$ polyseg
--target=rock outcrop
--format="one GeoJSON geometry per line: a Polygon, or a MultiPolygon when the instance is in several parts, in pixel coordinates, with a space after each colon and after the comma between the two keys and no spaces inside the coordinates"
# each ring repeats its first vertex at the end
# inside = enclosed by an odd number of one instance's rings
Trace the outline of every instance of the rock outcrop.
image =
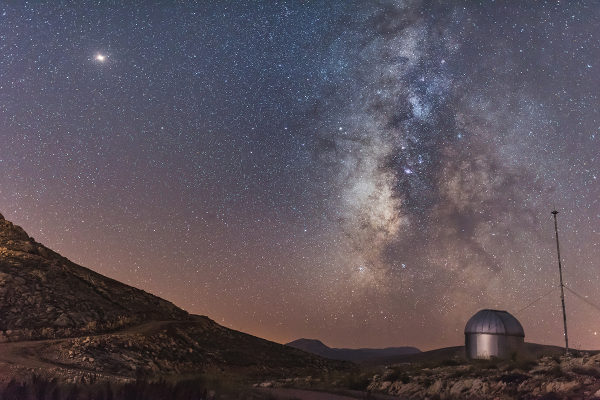
{"type": "Polygon", "coordinates": [[[90,333],[105,332],[150,320],[189,319],[188,313],[169,302],[150,294],[101,275],[81,266],[77,265],[34,240],[22,228],[7,221],[0,213],[0,342],[67,337],[90,333]]]}
{"type": "Polygon", "coordinates": [[[168,322],[155,324],[157,329],[134,329],[135,332],[75,338],[49,345],[39,350],[40,357],[58,365],[122,377],[151,376],[157,374],[195,374],[226,371],[241,374],[251,379],[264,376],[277,377],[304,376],[332,370],[347,370],[353,366],[347,362],[330,360],[221,326],[208,318],[200,316],[193,316],[193,320],[188,322],[168,322]]]}
{"type": "Polygon", "coordinates": [[[488,361],[473,361],[458,365],[430,368],[410,365],[389,366],[383,374],[374,376],[368,388],[370,392],[391,395],[409,399],[424,399],[428,398],[447,399],[486,399],[505,398],[536,399],[544,396],[548,398],[591,399],[600,397],[600,354],[592,356],[586,354],[578,356],[543,357],[536,361],[513,362],[496,360],[488,361]]]}

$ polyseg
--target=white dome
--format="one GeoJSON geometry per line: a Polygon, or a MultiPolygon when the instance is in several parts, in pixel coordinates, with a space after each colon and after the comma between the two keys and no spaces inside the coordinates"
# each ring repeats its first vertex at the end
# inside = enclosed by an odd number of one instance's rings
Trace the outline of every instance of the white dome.
{"type": "Polygon", "coordinates": [[[517,319],[509,313],[505,311],[485,309],[476,313],[466,324],[464,333],[468,334],[472,333],[477,334],[479,333],[518,336],[524,337],[525,336],[523,327],[517,319]]]}

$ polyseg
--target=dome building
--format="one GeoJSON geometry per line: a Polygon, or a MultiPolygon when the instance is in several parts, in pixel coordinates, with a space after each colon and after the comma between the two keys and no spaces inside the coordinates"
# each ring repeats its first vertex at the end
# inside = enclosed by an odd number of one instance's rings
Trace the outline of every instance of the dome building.
{"type": "Polygon", "coordinates": [[[509,358],[511,354],[518,353],[522,350],[524,343],[524,330],[519,321],[508,312],[497,310],[485,309],[476,313],[467,323],[465,327],[465,347],[466,357],[470,359],[497,357],[502,358],[509,358]]]}

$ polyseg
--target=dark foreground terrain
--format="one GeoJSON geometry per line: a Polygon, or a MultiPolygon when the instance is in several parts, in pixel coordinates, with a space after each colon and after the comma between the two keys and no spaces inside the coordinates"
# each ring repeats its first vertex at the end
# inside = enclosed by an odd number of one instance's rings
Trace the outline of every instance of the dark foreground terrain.
{"type": "Polygon", "coordinates": [[[313,391],[363,399],[388,398],[448,399],[455,398],[486,399],[535,399],[539,398],[600,399],[600,355],[584,352],[565,358],[560,348],[528,344],[525,351],[513,360],[467,361],[463,359],[464,349],[457,347],[412,354],[397,354],[390,357],[363,359],[361,364],[333,360],[226,328],[205,317],[190,315],[170,302],[101,275],[75,264],[37,242],[21,228],[0,216],[0,398],[4,400],[21,399],[118,400],[189,399],[264,399],[282,398],[323,399],[313,391]]]}
{"type": "MultiPolygon", "coordinates": [[[[360,370],[343,373],[333,372],[324,376],[303,381],[297,380],[294,386],[317,388],[347,395],[349,389],[362,393],[365,398],[373,398],[379,395],[394,396],[403,399],[600,399],[600,354],[577,352],[568,356],[560,355],[545,355],[537,358],[537,354],[515,356],[515,360],[467,360],[459,357],[445,358],[443,354],[460,352],[460,347],[436,350],[430,353],[428,361],[422,362],[408,362],[376,368],[363,366],[360,370]],[[435,358],[435,354],[441,355],[441,358],[435,358]]],[[[290,386],[289,382],[283,381],[264,382],[262,386],[278,388],[290,386]]],[[[544,353],[544,348],[551,354],[557,349],[552,346],[528,345],[538,352],[544,353]]]]}
{"type": "MultiPolygon", "coordinates": [[[[4,381],[1,389],[2,399],[40,399],[66,398],[74,400],[83,399],[272,399],[343,400],[348,398],[389,400],[394,398],[411,399],[600,399],[600,354],[578,353],[568,356],[548,355],[537,358],[516,356],[514,360],[466,360],[458,357],[434,359],[430,354],[430,361],[407,363],[376,367],[341,365],[338,369],[320,366],[312,370],[301,364],[275,368],[277,373],[262,367],[242,367],[238,361],[231,363],[224,360],[217,362],[221,367],[213,367],[198,371],[181,369],[174,362],[172,371],[165,369],[162,363],[158,363],[159,371],[133,374],[119,372],[125,363],[117,365],[95,350],[107,337],[103,335],[97,337],[71,340],[82,344],[69,347],[69,342],[60,340],[52,343],[29,342],[14,343],[14,347],[0,349],[4,359],[0,364],[0,375],[14,377],[9,381],[4,381]],[[86,349],[85,356],[71,349],[86,349]],[[54,354],[55,359],[48,358],[48,354],[54,354]]],[[[114,358],[130,359],[135,352],[143,352],[140,347],[152,335],[170,330],[169,325],[152,324],[122,332],[122,339],[130,352],[115,353],[114,358]]],[[[456,347],[434,351],[439,354],[456,351],[456,347]]],[[[231,356],[248,354],[242,349],[237,349],[231,356]]],[[[268,348],[256,349],[261,352],[268,348]]]]}
{"type": "MultiPolygon", "coordinates": [[[[191,315],[166,300],[101,275],[72,262],[37,242],[21,228],[4,219],[0,213],[0,393],[4,392],[2,399],[54,398],[87,399],[105,398],[151,399],[154,394],[175,389],[175,385],[186,385],[200,391],[195,398],[218,388],[224,394],[230,386],[240,387],[266,379],[303,377],[333,370],[350,370],[351,363],[328,359],[220,326],[209,318],[191,315]],[[131,398],[132,384],[141,393],[152,385],[151,394],[131,398]]],[[[189,398],[170,395],[162,398],[189,398]]]]}

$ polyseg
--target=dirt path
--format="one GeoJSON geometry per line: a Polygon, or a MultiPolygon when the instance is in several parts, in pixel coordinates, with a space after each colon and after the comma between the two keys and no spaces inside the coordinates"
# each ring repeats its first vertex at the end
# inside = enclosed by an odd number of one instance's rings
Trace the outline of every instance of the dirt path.
{"type": "Polygon", "coordinates": [[[55,363],[40,359],[38,356],[40,348],[78,338],[95,337],[99,337],[107,335],[114,336],[120,336],[134,334],[145,334],[154,333],[169,325],[179,323],[189,323],[189,321],[153,321],[140,325],[130,327],[122,331],[92,335],[88,334],[76,337],[33,341],[11,342],[0,344],[0,362],[25,368],[46,370],[56,368],[69,369],[73,371],[88,372],[91,371],[74,366],[55,363]]]}

